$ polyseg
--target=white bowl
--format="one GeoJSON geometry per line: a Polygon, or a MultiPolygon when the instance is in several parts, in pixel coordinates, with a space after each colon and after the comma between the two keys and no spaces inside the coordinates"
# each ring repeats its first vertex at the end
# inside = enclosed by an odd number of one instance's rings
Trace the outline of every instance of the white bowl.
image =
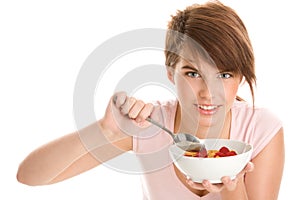
{"type": "Polygon", "coordinates": [[[237,140],[221,139],[201,139],[199,140],[205,144],[207,150],[219,150],[223,145],[232,150],[236,151],[237,155],[228,157],[210,158],[192,157],[184,156],[185,151],[178,147],[174,144],[169,148],[169,152],[172,159],[177,168],[184,174],[189,177],[195,182],[199,182],[200,183],[204,180],[208,180],[212,183],[221,183],[221,178],[225,176],[229,176],[233,180],[239,172],[241,172],[248,162],[250,161],[253,149],[252,145],[237,140]]]}

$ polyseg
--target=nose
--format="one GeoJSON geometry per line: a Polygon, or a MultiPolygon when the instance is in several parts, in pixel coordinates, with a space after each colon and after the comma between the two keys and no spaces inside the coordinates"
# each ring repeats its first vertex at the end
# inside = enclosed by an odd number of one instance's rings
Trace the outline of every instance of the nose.
{"type": "Polygon", "coordinates": [[[202,99],[211,99],[212,95],[211,90],[210,92],[210,88],[206,82],[207,81],[201,80],[201,82],[199,84],[199,88],[198,92],[199,94],[198,96],[202,99]]]}
{"type": "Polygon", "coordinates": [[[199,98],[203,100],[208,100],[212,102],[215,97],[224,93],[223,88],[223,86],[222,81],[216,80],[217,79],[211,80],[204,80],[202,79],[199,84],[199,88],[198,92],[199,94],[199,98]]]}

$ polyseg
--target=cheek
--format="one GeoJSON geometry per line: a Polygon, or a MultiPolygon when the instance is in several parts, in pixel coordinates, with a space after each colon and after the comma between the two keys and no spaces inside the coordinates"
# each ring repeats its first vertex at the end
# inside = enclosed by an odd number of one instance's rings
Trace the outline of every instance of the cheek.
{"type": "Polygon", "coordinates": [[[189,99],[193,98],[194,94],[193,88],[190,82],[189,82],[181,75],[177,75],[175,76],[174,77],[174,82],[178,97],[181,101],[185,99],[189,99]]]}
{"type": "Polygon", "coordinates": [[[226,102],[230,104],[232,104],[236,97],[238,91],[239,85],[237,84],[229,84],[231,85],[226,85],[225,92],[226,90],[225,96],[226,102]]]}
{"type": "Polygon", "coordinates": [[[174,78],[174,82],[176,90],[178,96],[180,97],[185,95],[185,90],[184,90],[186,82],[185,82],[183,78],[179,76],[175,76],[174,78]]]}

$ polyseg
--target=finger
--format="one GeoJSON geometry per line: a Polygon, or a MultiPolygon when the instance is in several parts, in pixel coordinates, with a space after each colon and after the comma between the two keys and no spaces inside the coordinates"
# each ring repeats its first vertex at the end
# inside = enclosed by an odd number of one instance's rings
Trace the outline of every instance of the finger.
{"type": "Polygon", "coordinates": [[[224,185],[222,184],[213,184],[209,182],[211,181],[205,180],[202,182],[202,184],[206,190],[212,193],[216,193],[221,191],[224,187],[224,185]]]}
{"type": "Polygon", "coordinates": [[[141,122],[145,120],[146,118],[150,116],[152,112],[154,107],[153,104],[149,103],[147,104],[145,104],[143,108],[140,112],[136,118],[136,122],[140,123],[141,122]]]}
{"type": "Polygon", "coordinates": [[[128,113],[128,116],[132,119],[136,119],[137,117],[143,109],[145,105],[145,103],[144,102],[140,100],[136,100],[132,106],[131,107],[128,113]]]}
{"type": "Polygon", "coordinates": [[[198,190],[203,190],[206,188],[200,183],[196,183],[192,181],[192,180],[188,178],[186,181],[189,185],[191,187],[198,190]]]}
{"type": "Polygon", "coordinates": [[[127,115],[131,118],[132,118],[129,114],[130,111],[132,107],[133,107],[137,100],[135,98],[131,97],[127,97],[125,102],[120,108],[121,113],[125,115],[127,115]]]}
{"type": "Polygon", "coordinates": [[[238,180],[237,178],[233,180],[229,179],[231,178],[227,176],[225,177],[224,177],[221,179],[223,184],[224,184],[224,187],[229,191],[234,191],[237,185],[237,180],[238,180]]]}
{"type": "Polygon", "coordinates": [[[255,167],[253,163],[251,162],[249,162],[244,169],[246,173],[251,172],[253,171],[255,167]]]}
{"type": "Polygon", "coordinates": [[[235,190],[236,187],[238,182],[239,181],[244,177],[245,173],[246,173],[250,172],[254,170],[254,164],[250,162],[249,162],[242,171],[238,174],[234,180],[231,180],[230,177],[224,177],[223,176],[222,181],[224,185],[225,188],[226,186],[227,190],[231,191],[235,190]]]}
{"type": "Polygon", "coordinates": [[[120,108],[125,102],[127,98],[127,94],[124,92],[117,92],[119,93],[115,93],[112,98],[113,103],[119,110],[120,108]]]}
{"type": "Polygon", "coordinates": [[[243,177],[244,177],[246,173],[251,172],[254,170],[254,164],[251,162],[247,163],[247,164],[244,168],[236,177],[236,179],[243,177]]]}

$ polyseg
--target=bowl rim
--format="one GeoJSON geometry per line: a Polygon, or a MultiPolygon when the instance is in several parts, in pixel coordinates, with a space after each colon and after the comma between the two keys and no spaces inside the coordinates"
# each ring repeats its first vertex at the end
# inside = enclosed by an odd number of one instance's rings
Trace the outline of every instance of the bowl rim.
{"type": "MultiPolygon", "coordinates": [[[[218,157],[218,159],[230,159],[234,157],[237,158],[243,156],[245,155],[243,154],[249,154],[249,152],[252,156],[253,149],[253,145],[249,143],[240,140],[234,139],[222,139],[212,138],[208,138],[206,139],[199,139],[199,141],[203,142],[206,140],[210,140],[227,141],[231,141],[240,143],[245,144],[244,150],[243,152],[233,156],[218,157]]],[[[184,156],[184,150],[180,149],[181,148],[175,145],[177,144],[173,144],[169,147],[169,151],[172,155],[173,154],[171,150],[172,148],[176,148],[183,152],[179,154],[181,155],[177,155],[175,159],[176,160],[182,157],[184,157],[184,159],[199,160],[205,160],[216,159],[216,158],[192,157],[188,156],[184,156]]]]}

